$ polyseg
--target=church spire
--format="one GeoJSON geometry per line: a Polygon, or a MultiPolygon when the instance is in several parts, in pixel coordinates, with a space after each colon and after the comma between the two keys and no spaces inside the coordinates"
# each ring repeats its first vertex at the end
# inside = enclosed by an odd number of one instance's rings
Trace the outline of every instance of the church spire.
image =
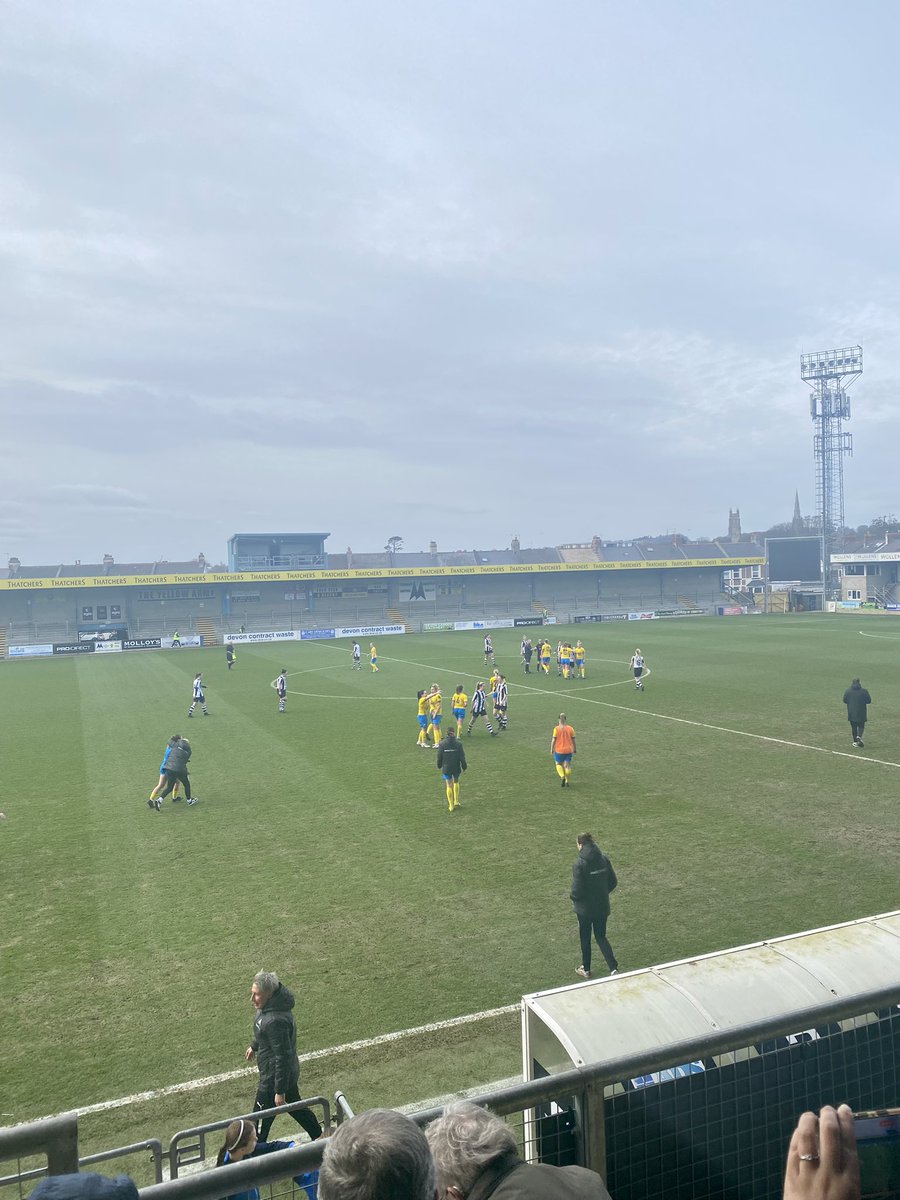
{"type": "Polygon", "coordinates": [[[802,534],[804,527],[804,522],[801,514],[799,498],[799,492],[795,490],[795,499],[793,516],[792,521],[792,532],[796,535],[802,534]]]}

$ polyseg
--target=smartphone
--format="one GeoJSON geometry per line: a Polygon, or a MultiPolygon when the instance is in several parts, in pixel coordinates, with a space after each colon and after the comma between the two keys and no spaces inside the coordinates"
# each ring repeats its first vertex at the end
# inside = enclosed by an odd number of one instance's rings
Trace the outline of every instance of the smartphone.
{"type": "Polygon", "coordinates": [[[854,1113],[854,1127],[858,1148],[861,1176],[861,1193],[863,1200],[900,1200],[900,1107],[854,1113]]]}

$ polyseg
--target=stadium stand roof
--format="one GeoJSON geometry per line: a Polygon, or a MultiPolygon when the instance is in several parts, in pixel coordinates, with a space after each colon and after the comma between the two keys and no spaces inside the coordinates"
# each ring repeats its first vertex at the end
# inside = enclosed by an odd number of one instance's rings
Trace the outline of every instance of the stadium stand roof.
{"type": "Polygon", "coordinates": [[[558,552],[563,562],[582,563],[589,563],[601,561],[598,554],[590,544],[585,545],[563,545],[558,548],[558,552]]]}
{"type": "Polygon", "coordinates": [[[631,543],[605,543],[603,548],[605,561],[644,561],[643,556],[638,548],[631,543]]]}
{"type": "Polygon", "coordinates": [[[721,545],[717,542],[695,542],[690,544],[689,548],[690,552],[690,557],[699,558],[723,558],[727,557],[721,545]]]}
{"type": "Polygon", "coordinates": [[[662,542],[658,540],[641,540],[637,545],[638,550],[646,561],[683,558],[687,557],[681,546],[670,541],[662,542]]]}
{"type": "Polygon", "coordinates": [[[736,557],[761,556],[763,553],[763,547],[753,541],[733,542],[724,541],[719,544],[721,549],[727,557],[736,557]]]}
{"type": "Polygon", "coordinates": [[[551,563],[560,561],[560,556],[559,551],[555,548],[522,548],[516,554],[514,561],[525,564],[540,563],[551,563]]]}
{"type": "Polygon", "coordinates": [[[76,579],[94,577],[163,574],[198,574],[226,569],[206,562],[202,563],[196,560],[171,562],[167,561],[136,563],[88,563],[40,565],[21,565],[13,569],[0,569],[0,578],[69,578],[76,579]]]}

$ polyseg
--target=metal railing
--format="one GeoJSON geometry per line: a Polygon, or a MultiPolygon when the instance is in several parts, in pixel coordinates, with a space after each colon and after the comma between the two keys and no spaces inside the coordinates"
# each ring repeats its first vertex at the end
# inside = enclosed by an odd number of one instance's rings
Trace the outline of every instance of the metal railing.
{"type": "MultiPolygon", "coordinates": [[[[581,1067],[475,1097],[476,1102],[509,1119],[528,1158],[558,1163],[576,1162],[600,1172],[615,1200],[691,1200],[727,1196],[764,1200],[779,1197],[789,1135],[801,1110],[846,1100],[855,1109],[886,1107],[900,1097],[900,980],[890,986],[761,1021],[581,1067]]],[[[283,1183],[321,1164],[322,1140],[216,1169],[181,1175],[141,1190],[141,1200],[202,1200],[283,1183]]],[[[72,1169],[77,1160],[74,1117],[0,1130],[0,1159],[44,1149],[55,1172],[72,1169]]],[[[334,1098],[337,1123],[352,1116],[352,1109],[341,1092],[334,1098]]],[[[441,1112],[436,1108],[416,1113],[412,1119],[424,1126],[441,1112]]],[[[199,1129],[182,1131],[172,1142],[199,1135],[199,1129]]],[[[202,1128],[206,1133],[230,1123],[225,1120],[202,1128]]],[[[304,1106],[324,1102],[320,1097],[302,1101],[304,1106]]]]}
{"type": "Polygon", "coordinates": [[[321,1109],[322,1115],[320,1123],[325,1131],[331,1130],[331,1107],[327,1098],[315,1096],[276,1107],[218,1121],[179,1131],[171,1138],[168,1151],[169,1173],[171,1179],[177,1178],[184,1167],[201,1165],[211,1156],[206,1144],[208,1135],[225,1128],[235,1120],[243,1120],[254,1124],[269,1118],[290,1114],[299,1109],[308,1108],[321,1109]]]}

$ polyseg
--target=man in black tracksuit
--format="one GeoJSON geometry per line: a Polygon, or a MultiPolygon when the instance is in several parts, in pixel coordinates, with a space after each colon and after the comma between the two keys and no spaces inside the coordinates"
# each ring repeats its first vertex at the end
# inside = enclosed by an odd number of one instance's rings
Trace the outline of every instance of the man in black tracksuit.
{"type": "Polygon", "coordinates": [[[617,877],[609,859],[594,842],[591,834],[583,833],[576,838],[580,853],[572,868],[571,898],[578,919],[583,963],[575,972],[585,978],[591,978],[591,930],[612,974],[619,969],[614,951],[606,936],[606,925],[610,910],[609,894],[617,887],[617,877]]]}
{"type": "MultiPolygon", "coordinates": [[[[248,1062],[256,1055],[259,1075],[254,1111],[259,1111],[302,1099],[299,1089],[299,1063],[296,1040],[296,1026],[293,1014],[294,996],[279,980],[275,972],[259,972],[254,978],[250,997],[256,1009],[253,1038],[245,1053],[248,1062]]],[[[322,1129],[314,1113],[309,1108],[300,1108],[289,1113],[313,1141],[322,1135],[322,1129]]],[[[265,1142],[275,1117],[270,1117],[260,1121],[259,1140],[265,1142]]]]}
{"type": "Polygon", "coordinates": [[[867,718],[867,707],[872,701],[869,691],[862,687],[859,678],[855,678],[843,696],[843,702],[847,707],[848,719],[851,725],[852,746],[863,748],[864,744],[862,738],[867,718]]]}

